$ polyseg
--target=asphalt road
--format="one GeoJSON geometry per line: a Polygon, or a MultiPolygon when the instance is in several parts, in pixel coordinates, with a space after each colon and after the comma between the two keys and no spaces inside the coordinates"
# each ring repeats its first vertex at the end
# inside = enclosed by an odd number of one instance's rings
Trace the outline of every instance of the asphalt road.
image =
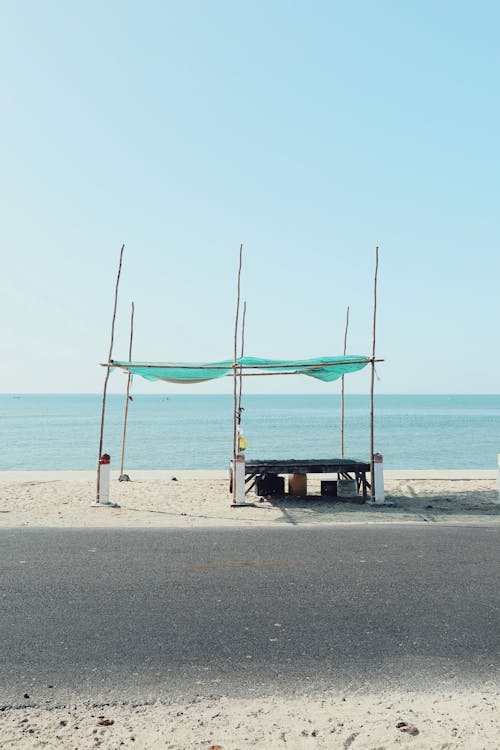
{"type": "Polygon", "coordinates": [[[332,688],[345,690],[468,684],[498,685],[500,660],[500,529],[493,527],[399,525],[352,525],[317,528],[166,530],[9,530],[0,533],[0,705],[43,704],[81,698],[98,702],[227,695],[254,696],[278,689],[290,693],[332,688]]]}

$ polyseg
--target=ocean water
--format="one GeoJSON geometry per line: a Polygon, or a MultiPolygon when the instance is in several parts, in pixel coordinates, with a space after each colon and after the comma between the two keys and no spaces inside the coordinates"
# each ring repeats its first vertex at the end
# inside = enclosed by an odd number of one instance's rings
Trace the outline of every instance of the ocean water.
{"type": "MultiPolygon", "coordinates": [[[[378,395],[375,399],[375,450],[384,454],[384,466],[389,469],[447,469],[470,468],[495,469],[500,448],[500,395],[402,396],[378,395]]],[[[125,469],[226,469],[232,452],[232,395],[136,395],[129,407],[125,469]]],[[[101,396],[97,394],[77,395],[22,395],[0,394],[0,470],[88,470],[96,467],[100,422],[101,396]]],[[[248,395],[243,397],[243,429],[249,444],[247,458],[320,458],[340,456],[340,395],[248,395]]],[[[369,397],[349,394],[346,398],[345,457],[369,460],[369,397]]],[[[123,426],[124,395],[108,395],[103,451],[112,455],[112,468],[119,469],[123,426]]]]}

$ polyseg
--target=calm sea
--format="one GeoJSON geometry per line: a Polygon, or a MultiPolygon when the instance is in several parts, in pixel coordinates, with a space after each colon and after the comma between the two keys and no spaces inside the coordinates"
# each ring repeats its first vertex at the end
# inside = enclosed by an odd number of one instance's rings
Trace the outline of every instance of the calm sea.
{"type": "MultiPolygon", "coordinates": [[[[500,395],[450,396],[397,396],[379,395],[375,402],[375,450],[384,454],[385,467],[391,469],[496,468],[500,444],[500,395]]],[[[125,469],[225,469],[232,452],[232,395],[176,395],[137,395],[130,404],[127,437],[125,469]]],[[[98,449],[101,395],[20,395],[0,394],[0,470],[86,470],[95,468],[98,449]]],[[[243,401],[244,434],[249,443],[247,458],[320,458],[340,456],[340,397],[336,395],[247,395],[243,401]]],[[[367,460],[369,455],[369,400],[367,396],[351,395],[346,397],[345,456],[367,460]]],[[[112,468],[119,469],[123,423],[124,396],[119,395],[108,395],[104,448],[112,457],[112,468]]]]}

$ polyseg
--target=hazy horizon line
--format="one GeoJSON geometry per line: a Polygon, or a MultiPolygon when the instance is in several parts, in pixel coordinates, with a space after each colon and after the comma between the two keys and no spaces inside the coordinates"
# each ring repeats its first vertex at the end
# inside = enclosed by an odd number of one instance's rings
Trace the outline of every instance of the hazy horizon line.
{"type": "MultiPolygon", "coordinates": [[[[450,392],[429,392],[421,393],[409,392],[379,393],[375,392],[374,397],[393,396],[490,396],[500,396],[500,393],[450,392]]],[[[11,392],[0,392],[0,396],[22,397],[23,396],[98,396],[102,397],[103,392],[29,392],[13,391],[11,392]]],[[[133,393],[133,398],[141,397],[176,396],[184,397],[203,396],[219,397],[224,396],[233,397],[233,393],[208,393],[210,392],[194,393],[163,392],[159,393],[133,393]]],[[[340,393],[322,393],[305,392],[275,393],[271,392],[265,393],[247,393],[242,396],[269,396],[278,397],[301,396],[311,396],[315,397],[334,396],[342,397],[340,393]]],[[[370,396],[369,392],[364,391],[362,392],[350,392],[345,394],[346,398],[353,396],[370,396]]],[[[110,391],[105,395],[110,396],[124,396],[125,392],[110,391]]]]}

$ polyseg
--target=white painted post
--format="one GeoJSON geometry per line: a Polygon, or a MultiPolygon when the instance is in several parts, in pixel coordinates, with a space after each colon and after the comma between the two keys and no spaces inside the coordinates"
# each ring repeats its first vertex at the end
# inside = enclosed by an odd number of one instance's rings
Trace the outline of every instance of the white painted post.
{"type": "Polygon", "coordinates": [[[245,502],[245,459],[243,454],[240,453],[236,455],[233,465],[233,476],[235,484],[235,488],[234,503],[240,504],[245,502]]]}
{"type": "Polygon", "coordinates": [[[384,478],[383,477],[383,456],[379,453],[373,453],[373,472],[374,476],[372,478],[374,489],[374,503],[382,505],[385,503],[384,478]]]}
{"type": "Polygon", "coordinates": [[[110,464],[111,458],[109,454],[102,454],[99,460],[100,470],[99,499],[91,505],[97,507],[119,507],[119,505],[110,501],[109,497],[110,481],[110,464]]]}
{"type": "Polygon", "coordinates": [[[100,464],[101,468],[100,471],[101,475],[100,488],[100,503],[105,505],[109,504],[110,470],[110,462],[111,458],[109,454],[103,454],[100,459],[100,464]]]}

